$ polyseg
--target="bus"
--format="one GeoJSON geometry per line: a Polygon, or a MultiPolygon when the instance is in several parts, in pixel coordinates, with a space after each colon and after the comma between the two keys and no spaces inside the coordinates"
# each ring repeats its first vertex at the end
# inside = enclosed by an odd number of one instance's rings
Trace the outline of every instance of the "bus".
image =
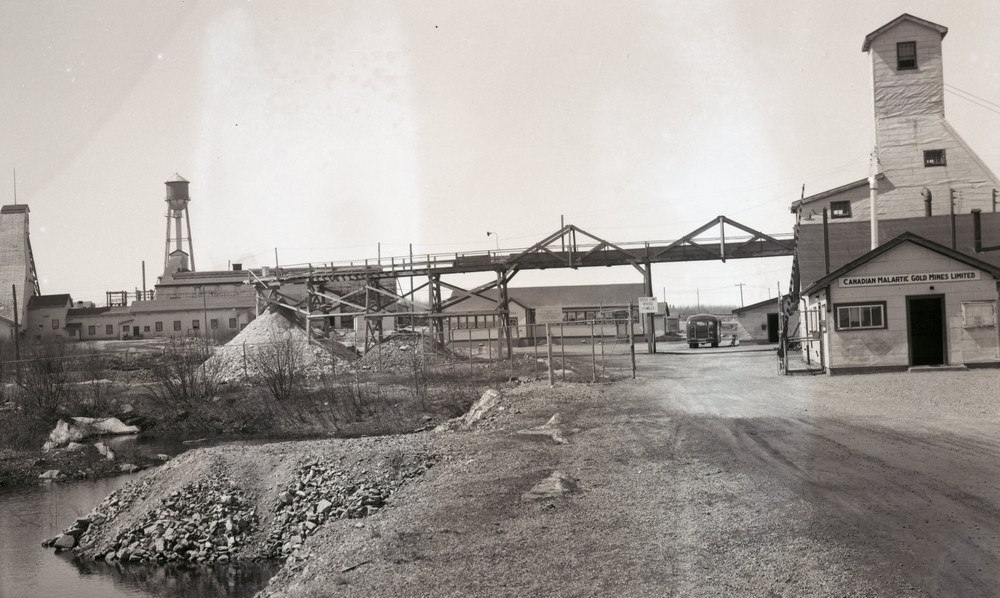
{"type": "Polygon", "coordinates": [[[687,334],[687,340],[689,347],[693,349],[698,347],[703,344],[708,344],[714,348],[719,346],[721,334],[721,322],[719,317],[709,314],[699,314],[688,317],[686,326],[687,334]]]}

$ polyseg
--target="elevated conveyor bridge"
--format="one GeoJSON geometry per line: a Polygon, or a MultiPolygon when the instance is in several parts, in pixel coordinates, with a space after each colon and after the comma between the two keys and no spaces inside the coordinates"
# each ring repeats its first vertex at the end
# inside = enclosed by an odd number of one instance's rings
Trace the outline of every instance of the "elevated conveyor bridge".
{"type": "MultiPolygon", "coordinates": [[[[662,263],[791,256],[795,252],[792,234],[769,235],[745,226],[724,216],[719,216],[677,240],[611,243],[573,225],[567,225],[526,249],[413,255],[338,262],[299,264],[262,269],[260,276],[251,273],[249,282],[257,289],[258,313],[265,305],[276,305],[295,313],[310,334],[313,321],[342,317],[362,317],[366,323],[366,349],[381,339],[382,317],[407,315],[428,317],[435,340],[443,343],[441,320],[446,310],[472,297],[495,301],[501,331],[509,325],[508,284],[521,270],[624,266],[634,267],[643,277],[646,296],[653,296],[651,264],[662,263]],[[495,272],[495,280],[472,289],[465,289],[441,280],[444,275],[495,272]],[[396,282],[399,278],[424,279],[423,283],[404,293],[396,282]],[[416,310],[415,293],[426,290],[429,299],[427,308],[416,310]],[[443,287],[455,292],[449,299],[442,298],[443,287]],[[493,297],[484,294],[493,289],[499,290],[493,297]]],[[[647,336],[650,352],[656,351],[651,333],[647,336]]],[[[652,315],[648,315],[648,330],[652,330],[652,315]]]]}

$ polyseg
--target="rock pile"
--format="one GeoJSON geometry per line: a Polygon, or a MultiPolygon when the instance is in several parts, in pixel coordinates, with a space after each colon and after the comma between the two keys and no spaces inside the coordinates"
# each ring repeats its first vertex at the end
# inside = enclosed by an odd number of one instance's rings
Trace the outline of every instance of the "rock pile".
{"type": "MultiPolygon", "coordinates": [[[[266,369],[281,363],[293,363],[296,370],[308,377],[317,377],[321,374],[332,372],[334,365],[330,350],[309,344],[306,334],[281,313],[266,312],[256,318],[234,338],[224,345],[216,349],[214,354],[202,366],[203,372],[210,373],[220,382],[258,380],[267,373],[266,369]],[[294,354],[289,362],[288,354],[294,354]]],[[[353,357],[353,352],[345,347],[337,346],[334,355],[341,362],[349,356],[353,357]]],[[[327,345],[333,345],[336,341],[322,341],[327,345]]]]}
{"type": "Polygon", "coordinates": [[[266,542],[265,551],[267,557],[283,559],[299,556],[299,549],[306,538],[314,533],[329,520],[363,518],[379,511],[399,485],[407,479],[420,475],[431,466],[430,459],[421,463],[395,477],[382,477],[368,476],[364,469],[358,477],[329,462],[314,460],[306,463],[298,469],[297,480],[289,484],[278,496],[274,511],[274,524],[266,542]]]}
{"type": "Polygon", "coordinates": [[[366,352],[364,356],[356,362],[355,366],[361,370],[384,371],[403,371],[412,370],[415,364],[433,365],[456,361],[455,357],[447,352],[435,351],[431,337],[417,333],[397,331],[366,352]]]}
{"type": "MultiPolygon", "coordinates": [[[[206,482],[195,482],[169,494],[156,508],[149,510],[136,526],[121,531],[109,546],[95,546],[88,542],[86,531],[92,523],[101,523],[113,519],[143,493],[141,486],[128,486],[110,496],[85,519],[87,526],[75,536],[80,547],[89,551],[99,560],[126,562],[164,562],[185,561],[192,563],[225,563],[239,555],[242,548],[259,528],[255,502],[226,477],[206,482]]],[[[59,549],[66,535],[74,536],[68,531],[51,544],[59,549]]],[[[81,519],[73,525],[79,529],[81,519]]]]}

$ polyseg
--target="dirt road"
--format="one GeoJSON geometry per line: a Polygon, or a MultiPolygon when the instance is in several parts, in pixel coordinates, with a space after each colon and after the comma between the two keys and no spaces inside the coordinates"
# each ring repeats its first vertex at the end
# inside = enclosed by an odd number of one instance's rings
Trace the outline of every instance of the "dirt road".
{"type": "Polygon", "coordinates": [[[1000,593],[1000,408],[994,398],[1000,371],[878,375],[836,378],[776,376],[773,353],[704,350],[682,355],[640,356],[640,381],[610,385],[525,386],[506,394],[503,411],[478,431],[440,434],[433,442],[443,459],[420,480],[398,492],[391,506],[359,527],[347,520],[310,539],[314,560],[301,571],[286,571],[272,580],[268,595],[545,596],[982,596],[1000,593]],[[530,501],[523,494],[555,470],[576,478],[578,489],[569,495],[530,501]],[[544,436],[517,433],[544,423],[559,412],[564,445],[544,436]]]}

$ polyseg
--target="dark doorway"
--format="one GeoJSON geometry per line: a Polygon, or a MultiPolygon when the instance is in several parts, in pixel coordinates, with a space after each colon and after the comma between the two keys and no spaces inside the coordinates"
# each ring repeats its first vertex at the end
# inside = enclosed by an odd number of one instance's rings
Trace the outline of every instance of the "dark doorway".
{"type": "Polygon", "coordinates": [[[133,337],[139,338],[138,337],[140,336],[139,327],[137,326],[133,326],[133,337]]]}
{"type": "Polygon", "coordinates": [[[907,297],[908,326],[910,349],[911,365],[915,366],[926,365],[940,365],[945,364],[944,300],[942,296],[907,297]]]}
{"type": "Polygon", "coordinates": [[[777,313],[767,313],[767,321],[768,343],[775,343],[779,341],[779,321],[777,313]]]}

